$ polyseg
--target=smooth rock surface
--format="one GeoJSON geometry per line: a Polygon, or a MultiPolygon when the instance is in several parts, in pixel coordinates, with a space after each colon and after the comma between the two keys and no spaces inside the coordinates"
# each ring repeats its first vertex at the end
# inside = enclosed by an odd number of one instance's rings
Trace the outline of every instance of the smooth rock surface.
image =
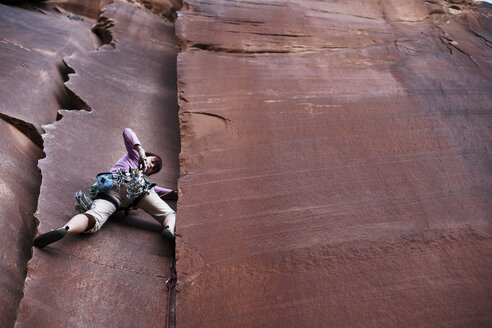
{"type": "Polygon", "coordinates": [[[178,232],[177,263],[179,281],[177,299],[177,327],[486,327],[492,324],[491,143],[492,66],[491,7],[464,2],[388,0],[355,2],[337,1],[190,1],[178,17],[176,29],[182,50],[178,57],[178,82],[182,144],[178,232]]]}
{"type": "MultiPolygon", "coordinates": [[[[107,7],[103,15],[114,20],[113,32],[115,48],[106,45],[99,50],[86,54],[78,53],[63,59],[75,71],[66,84],[72,92],[89,106],[91,111],[61,111],[63,118],[56,123],[43,126],[47,133],[43,135],[46,157],[39,162],[43,177],[37,213],[41,233],[59,226],[75,214],[73,194],[80,189],[87,192],[97,173],[107,171],[125,152],[122,136],[123,127],[133,128],[145,149],[160,154],[164,162],[162,171],[149,179],[164,187],[175,187],[178,173],[179,133],[176,93],[176,60],[177,48],[173,25],[145,10],[119,0],[107,7]]],[[[149,327],[165,326],[168,314],[168,294],[165,284],[172,258],[171,250],[164,243],[160,235],[161,225],[139,209],[123,219],[121,213],[111,220],[98,232],[92,235],[70,236],[41,250],[35,248],[30,262],[25,288],[25,294],[16,323],[17,327],[149,327]]]]}
{"type": "Polygon", "coordinates": [[[54,121],[60,108],[70,108],[72,102],[63,85],[66,69],[61,58],[76,51],[85,52],[92,49],[95,38],[90,31],[91,22],[71,22],[67,17],[50,12],[44,13],[0,5],[0,105],[0,196],[0,236],[1,248],[0,293],[1,297],[0,310],[0,327],[13,327],[22,295],[28,260],[31,256],[31,245],[36,226],[36,222],[33,214],[36,209],[41,175],[37,165],[37,160],[44,156],[40,148],[42,141],[40,134],[42,125],[54,121]]]}
{"type": "MultiPolygon", "coordinates": [[[[43,3],[49,6],[58,6],[68,11],[77,13],[77,14],[98,19],[101,8],[114,1],[108,0],[89,0],[91,1],[83,0],[49,0],[43,3]]],[[[127,2],[144,7],[161,16],[173,21],[176,15],[176,11],[180,9],[182,5],[182,0],[127,0],[127,2]]]]}
{"type": "Polygon", "coordinates": [[[91,32],[90,28],[93,22],[69,20],[65,15],[45,11],[45,13],[0,5],[0,81],[2,87],[0,91],[0,117],[12,121],[28,136],[41,147],[42,125],[54,122],[57,117],[57,112],[60,108],[67,109],[73,109],[71,100],[63,85],[67,70],[63,62],[63,58],[76,52],[85,53],[94,49],[98,38],[91,32]]]}
{"type": "Polygon", "coordinates": [[[36,227],[33,217],[36,207],[41,177],[36,161],[42,156],[42,151],[36,146],[23,134],[13,126],[0,119],[0,200],[0,252],[0,327],[13,327],[19,304],[21,300],[27,267],[27,260],[31,255],[31,240],[36,227]]]}
{"type": "Polygon", "coordinates": [[[74,13],[81,16],[96,19],[99,17],[102,8],[106,5],[112,2],[112,0],[56,0],[46,0],[48,1],[43,1],[43,5],[50,7],[56,6],[65,10],[69,13],[74,13]]]}

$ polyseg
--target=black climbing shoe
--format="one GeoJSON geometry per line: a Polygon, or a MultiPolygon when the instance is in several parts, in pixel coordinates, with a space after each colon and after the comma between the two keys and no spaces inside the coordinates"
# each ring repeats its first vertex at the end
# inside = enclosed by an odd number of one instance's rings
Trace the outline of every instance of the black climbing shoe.
{"type": "Polygon", "coordinates": [[[177,190],[173,190],[167,193],[160,197],[164,200],[178,200],[178,192],[177,190]]]}
{"type": "Polygon", "coordinates": [[[68,230],[68,226],[63,228],[54,229],[49,232],[40,235],[34,239],[33,244],[35,246],[39,248],[43,248],[50,244],[59,240],[63,238],[66,234],[68,230]]]}
{"type": "Polygon", "coordinates": [[[161,235],[174,249],[175,246],[175,238],[174,234],[172,234],[168,227],[167,227],[162,230],[161,235]]]}

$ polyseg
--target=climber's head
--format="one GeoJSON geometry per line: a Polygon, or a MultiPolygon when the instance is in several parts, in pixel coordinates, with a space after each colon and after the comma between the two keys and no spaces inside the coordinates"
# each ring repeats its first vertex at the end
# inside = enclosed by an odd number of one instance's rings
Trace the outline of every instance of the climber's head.
{"type": "Polygon", "coordinates": [[[148,176],[152,174],[156,173],[160,171],[162,167],[162,161],[161,157],[154,153],[150,152],[146,152],[146,154],[148,166],[144,173],[144,174],[148,176]]]}

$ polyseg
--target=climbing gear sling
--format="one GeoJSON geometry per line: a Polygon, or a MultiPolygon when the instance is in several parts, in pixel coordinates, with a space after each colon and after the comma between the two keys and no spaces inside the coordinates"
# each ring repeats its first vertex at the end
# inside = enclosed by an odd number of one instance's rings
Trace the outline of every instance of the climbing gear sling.
{"type": "Polygon", "coordinates": [[[99,173],[96,178],[98,180],[91,186],[90,190],[91,198],[87,196],[81,191],[77,192],[75,195],[76,202],[75,207],[79,212],[83,213],[91,209],[95,206],[94,201],[96,199],[103,199],[108,201],[115,205],[116,208],[120,208],[119,204],[114,198],[107,194],[108,191],[115,189],[119,191],[121,187],[126,188],[126,197],[134,201],[126,208],[122,208],[127,216],[131,207],[133,207],[157,184],[151,184],[145,175],[144,175],[137,169],[133,169],[129,168],[128,173],[121,169],[114,173],[109,172],[99,173]]]}

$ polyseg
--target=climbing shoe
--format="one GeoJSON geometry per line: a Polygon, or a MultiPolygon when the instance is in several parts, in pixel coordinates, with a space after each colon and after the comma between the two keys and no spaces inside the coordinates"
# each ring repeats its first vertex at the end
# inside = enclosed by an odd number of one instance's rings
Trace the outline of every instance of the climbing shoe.
{"type": "Polygon", "coordinates": [[[178,192],[177,190],[173,190],[161,196],[162,199],[165,200],[178,200],[178,192]]]}
{"type": "Polygon", "coordinates": [[[170,231],[168,227],[167,227],[163,229],[161,233],[161,235],[173,248],[175,245],[175,238],[174,234],[170,231]]]}
{"type": "Polygon", "coordinates": [[[50,244],[59,240],[63,238],[67,233],[69,226],[61,228],[55,229],[54,229],[49,232],[40,235],[34,239],[33,244],[35,246],[39,248],[43,248],[50,244]]]}

